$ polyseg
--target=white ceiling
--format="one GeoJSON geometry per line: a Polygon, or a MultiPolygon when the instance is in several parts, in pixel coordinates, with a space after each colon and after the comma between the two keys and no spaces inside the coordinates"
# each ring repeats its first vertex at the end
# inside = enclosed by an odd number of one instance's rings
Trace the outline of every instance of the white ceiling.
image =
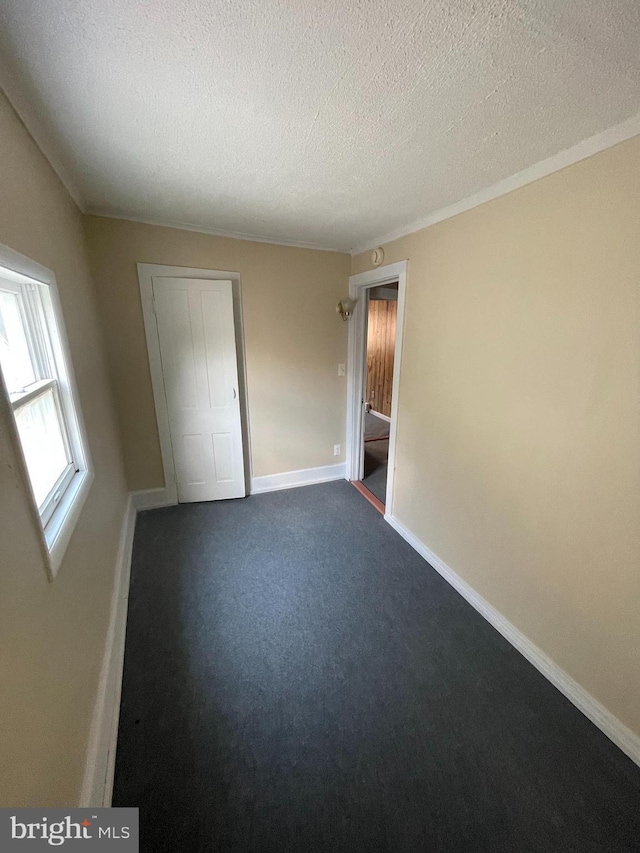
{"type": "Polygon", "coordinates": [[[2,76],[8,93],[25,122],[86,210],[145,220],[188,224],[215,231],[347,250],[374,244],[382,234],[410,228],[416,221],[640,112],[640,2],[634,0],[260,0],[0,0],[2,76]]]}

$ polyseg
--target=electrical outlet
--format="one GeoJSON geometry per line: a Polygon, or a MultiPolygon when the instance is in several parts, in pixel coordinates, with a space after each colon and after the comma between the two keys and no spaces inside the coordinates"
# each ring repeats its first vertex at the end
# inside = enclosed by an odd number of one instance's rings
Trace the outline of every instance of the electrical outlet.
{"type": "Polygon", "coordinates": [[[336,456],[336,457],[341,455],[341,445],[339,444],[335,444],[334,447],[334,456],[336,456]]]}
{"type": "Polygon", "coordinates": [[[339,363],[338,366],[338,376],[345,376],[345,367],[346,367],[345,363],[339,363]]]}

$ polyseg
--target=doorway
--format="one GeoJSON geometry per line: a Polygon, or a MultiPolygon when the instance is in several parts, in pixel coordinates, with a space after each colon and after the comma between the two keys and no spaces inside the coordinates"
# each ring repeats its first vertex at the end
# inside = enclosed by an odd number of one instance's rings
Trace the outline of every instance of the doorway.
{"type": "Polygon", "coordinates": [[[388,285],[369,288],[365,291],[367,302],[365,403],[363,438],[364,446],[364,469],[361,483],[382,503],[386,505],[386,485],[388,470],[388,458],[393,389],[393,373],[397,316],[398,284],[392,283],[388,285]]]}
{"type": "Polygon", "coordinates": [[[145,507],[243,497],[247,494],[249,445],[239,274],[234,273],[144,264],[137,264],[165,482],[164,488],[152,490],[145,507]]]}
{"type": "Polygon", "coordinates": [[[397,395],[400,367],[406,274],[406,261],[373,270],[350,278],[350,296],[355,302],[349,333],[348,407],[347,428],[347,476],[364,496],[383,514],[391,517],[393,510],[393,490],[395,470],[396,426],[398,404],[397,395]]]}

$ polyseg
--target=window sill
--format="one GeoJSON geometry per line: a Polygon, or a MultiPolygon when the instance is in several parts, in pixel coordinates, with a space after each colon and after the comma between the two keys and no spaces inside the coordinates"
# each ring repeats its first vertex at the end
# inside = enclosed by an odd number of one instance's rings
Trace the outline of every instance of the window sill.
{"type": "Polygon", "coordinates": [[[50,580],[54,580],[57,574],[89,493],[94,477],[93,470],[84,470],[77,473],[69,485],[59,504],[48,522],[43,532],[47,555],[47,569],[50,580]]]}

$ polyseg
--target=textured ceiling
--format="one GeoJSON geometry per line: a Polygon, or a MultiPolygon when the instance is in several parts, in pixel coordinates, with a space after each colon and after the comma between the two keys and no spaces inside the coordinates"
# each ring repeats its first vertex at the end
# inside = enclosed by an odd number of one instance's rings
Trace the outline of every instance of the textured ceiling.
{"type": "Polygon", "coordinates": [[[640,3],[636,0],[426,0],[23,0],[0,0],[2,74],[7,91],[26,123],[87,210],[134,218],[194,225],[206,229],[342,249],[366,245],[382,234],[397,230],[640,112],[640,3]]]}

